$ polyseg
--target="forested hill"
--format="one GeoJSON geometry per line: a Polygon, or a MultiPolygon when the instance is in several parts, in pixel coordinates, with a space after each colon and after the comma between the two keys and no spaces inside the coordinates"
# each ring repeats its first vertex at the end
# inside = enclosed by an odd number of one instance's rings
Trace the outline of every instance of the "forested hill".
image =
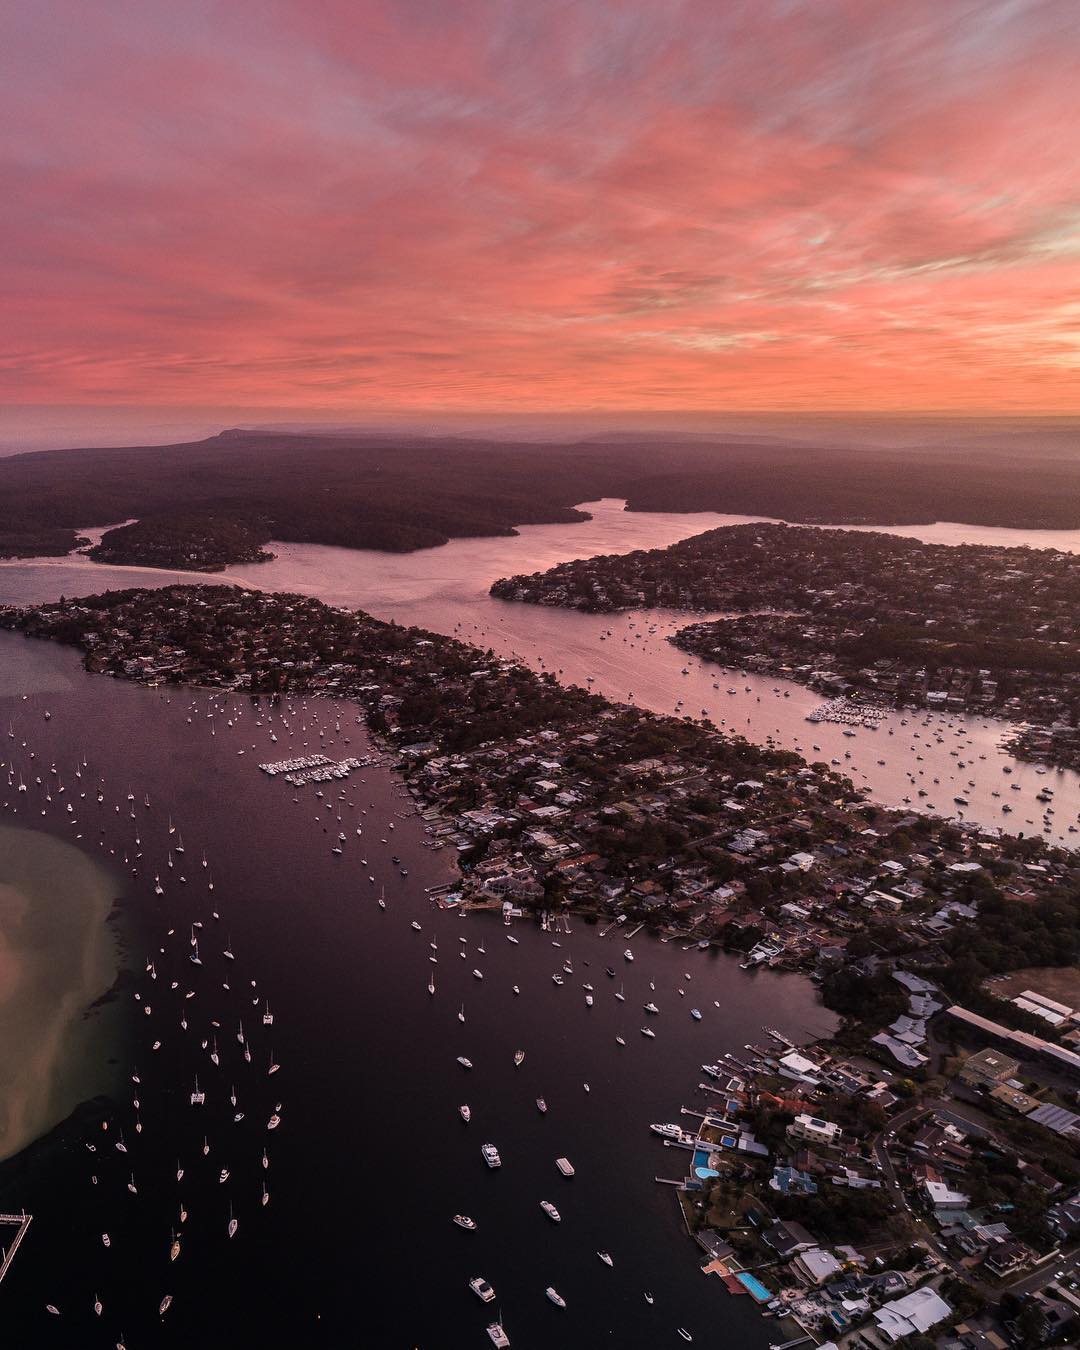
{"type": "Polygon", "coordinates": [[[604,496],[627,497],[630,510],[713,510],[779,517],[793,522],[918,523],[939,519],[1040,528],[1080,528],[1080,458],[1051,453],[959,449],[859,451],[765,443],[628,441],[546,444],[388,436],[306,435],[232,431],[199,442],[168,446],[50,451],[0,458],[0,557],[65,552],[74,545],[76,529],[136,518],[140,524],[109,532],[93,555],[102,560],[204,570],[232,561],[256,560],[269,538],[401,551],[437,545],[452,537],[511,533],[516,524],[580,520],[574,504],[604,496]]]}

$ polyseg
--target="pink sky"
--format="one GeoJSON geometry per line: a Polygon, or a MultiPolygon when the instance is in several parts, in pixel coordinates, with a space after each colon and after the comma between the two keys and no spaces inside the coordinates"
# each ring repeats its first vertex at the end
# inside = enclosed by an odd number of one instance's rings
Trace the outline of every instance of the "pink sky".
{"type": "Polygon", "coordinates": [[[385,408],[507,409],[807,409],[1080,411],[1080,31],[1075,0],[164,0],[40,0],[6,6],[1,64],[0,403],[265,406],[359,414],[385,408]]]}

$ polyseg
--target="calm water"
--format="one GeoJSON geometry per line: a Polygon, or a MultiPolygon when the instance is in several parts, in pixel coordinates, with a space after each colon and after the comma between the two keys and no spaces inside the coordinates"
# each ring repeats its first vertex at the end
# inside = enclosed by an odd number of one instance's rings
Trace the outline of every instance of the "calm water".
{"type": "MultiPolygon", "coordinates": [[[[474,1273],[492,1280],[514,1346],[678,1344],[677,1324],[714,1347],[767,1345],[769,1325],[700,1274],[670,1191],[652,1180],[685,1169],[646,1129],[699,1102],[700,1062],[759,1038],[763,1022],[806,1037],[829,1023],[803,980],[739,971],[734,961],[638,938],[632,967],[619,958],[624,943],[583,925],[557,940],[521,924],[511,945],[498,921],[431,910],[423,889],[449,876],[449,854],[430,851],[390,772],[369,768],[338,803],[266,778],[254,766],[304,743],[334,755],[361,752],[364,733],[343,710],[340,732],[328,707],[260,714],[238,701],[209,718],[207,696],[155,692],[83,674],[76,653],[0,634],[0,729],[15,715],[18,735],[42,762],[87,760],[86,778],[102,787],[81,805],[83,845],[128,871],[126,922],[136,954],[129,1010],[138,1035],[139,1112],[128,1102],[92,1154],[76,1145],[0,1193],[4,1205],[26,1202],[39,1216],[4,1291],[4,1310],[41,1345],[149,1344],[481,1346],[490,1312],[464,1286],[474,1273]],[[641,1005],[652,996],[662,1009],[655,1042],[640,1037],[641,1005]],[[167,1255],[181,1200],[189,1212],[180,1260],[167,1255]],[[502,1150],[504,1168],[489,1174],[478,1149],[489,1138],[502,1150]],[[275,1026],[265,1030],[251,1000],[265,992],[274,1006],[275,1026]],[[187,1105],[196,1070],[209,1098],[202,1111],[187,1105]],[[186,845],[168,869],[170,814],[186,845]],[[449,1222],[454,1212],[471,1212],[481,1228],[466,1235],[449,1222]],[[560,990],[549,978],[569,954],[576,970],[560,990]],[[579,1174],[567,1182],[553,1168],[556,1155],[569,1155],[579,1174]],[[243,1015],[253,1060],[246,1064],[234,1032],[243,1015]],[[571,1305],[561,1314],[542,1295],[552,1282],[571,1305]],[[615,1002],[606,964],[626,983],[627,1003],[615,1002]],[[538,1210],[547,1197],[565,1217],[557,1228],[538,1210]],[[266,1116],[281,1099],[283,1126],[268,1135],[266,1116]],[[231,1244],[225,1234],[231,1198],[241,1228],[231,1244]],[[160,1328],[155,1308],[166,1292],[176,1300],[160,1328]],[[234,1082],[244,1119],[235,1125],[228,1091],[234,1082]],[[188,962],[191,935],[199,937],[203,966],[188,962]],[[596,984],[596,1007],[585,1008],[582,981],[596,984]],[[348,836],[340,859],[329,851],[338,829],[348,836]],[[200,1042],[217,1034],[220,1066],[200,1042]],[[95,1290],[107,1307],[100,1324],[91,1310],[95,1290]],[[613,1252],[614,1271],[596,1260],[598,1247],[613,1252]],[[533,1101],[542,1092],[552,1109],[541,1118],[533,1101]],[[466,1100],[474,1112],[467,1128],[456,1110],[466,1100]],[[109,1148],[122,1125],[128,1153],[109,1148]],[[144,951],[159,978],[142,973],[144,951]],[[282,1070],[267,1078],[271,1051],[282,1070]],[[385,884],[388,912],[374,901],[385,884]]],[[[685,658],[662,638],[684,615],[591,616],[493,601],[486,592],[493,578],[579,556],[662,545],[737,517],[636,515],[605,501],[586,525],[525,527],[517,538],[461,541],[406,557],[279,544],[277,561],[228,575],[268,589],[296,590],[477,641],[644,707],[709,715],[754,738],[802,748],[811,759],[835,757],[882,802],[896,805],[923,785],[939,809],[964,794],[977,818],[1000,823],[1001,726],[972,720],[893,722],[853,740],[803,719],[819,699],[793,684],[732,676],[685,658]]],[[[68,559],[0,565],[0,600],[25,602],[127,585],[170,584],[176,575],[68,559]]],[[[1012,828],[1039,827],[1029,802],[1036,785],[1053,784],[1060,831],[1078,810],[1077,776],[1015,767],[1012,828]]],[[[50,810],[34,824],[68,838],[73,828],[50,810]]],[[[1004,533],[940,525],[953,542],[1004,533]]]]}
{"type": "MultiPolygon", "coordinates": [[[[338,732],[329,704],[271,714],[235,700],[209,718],[207,695],[164,694],[83,674],[75,652],[2,634],[0,660],[49,692],[0,700],[0,718],[17,717],[16,752],[40,763],[86,761],[76,826],[50,803],[40,824],[129,870],[126,916],[135,982],[127,993],[138,1046],[130,1068],[141,1080],[106,1132],[93,1119],[94,1154],[77,1144],[22,1190],[37,1218],[4,1290],[5,1315],[41,1345],[112,1345],[122,1329],[129,1345],[481,1346],[489,1313],[465,1287],[475,1273],[492,1280],[514,1346],[677,1344],[680,1323],[711,1346],[767,1345],[770,1325],[699,1272],[670,1190],[652,1179],[681,1174],[684,1162],[648,1135],[648,1124],[701,1104],[699,1063],[760,1038],[764,1022],[805,1038],[831,1024],[803,979],[739,971],[736,961],[638,937],[632,966],[620,957],[626,941],[578,923],[558,938],[518,923],[511,945],[499,920],[434,910],[423,889],[450,876],[450,853],[431,851],[391,772],[376,767],[320,798],[259,774],[257,761],[324,747],[331,756],[365,751],[364,733],[343,708],[338,732]],[[179,1261],[167,1259],[181,1200],[188,1211],[179,1261]],[[639,1035],[650,997],[662,1007],[655,1042],[639,1035]],[[492,1174],[479,1158],[485,1140],[497,1143],[505,1165],[492,1174]],[[187,1105],[196,1072],[209,1100],[202,1110],[187,1105]],[[572,1182],[559,1177],[553,1159],[565,1153],[578,1169],[572,1182]],[[469,1212],[480,1226],[472,1235],[452,1226],[453,1213],[469,1212]],[[252,998],[269,997],[275,1025],[265,1029],[252,998]],[[550,1282],[571,1305],[560,1315],[542,1293],[550,1282]],[[569,956],[575,972],[560,989],[550,979],[569,956]],[[546,1197],[564,1214],[557,1228],[538,1209],[546,1197]],[[155,1309],[165,1292],[176,1299],[160,1329],[155,1309]],[[235,1034],[241,1017],[253,1059],[246,1063],[235,1034]],[[232,1243],[226,1236],[230,1200],[241,1227],[232,1243]],[[279,1099],[283,1125],[270,1134],[265,1122],[279,1099]],[[244,1120],[234,1124],[228,1092],[234,1083],[244,1120]],[[216,1033],[220,1065],[200,1043],[216,1033]],[[595,1007],[586,1008],[582,982],[596,985],[595,1007]],[[348,836],[340,859],[330,851],[339,830],[348,836]],[[91,1311],[95,1291],[106,1307],[100,1324],[91,1311]],[[610,1271],[594,1255],[602,1247],[616,1258],[610,1271]],[[474,1111],[469,1127],[457,1115],[462,1101],[474,1111]],[[127,1154],[109,1147],[122,1126],[127,1154]],[[193,931],[203,965],[189,963],[193,931]]],[[[31,793],[4,808],[7,821],[41,810],[31,793]]]]}

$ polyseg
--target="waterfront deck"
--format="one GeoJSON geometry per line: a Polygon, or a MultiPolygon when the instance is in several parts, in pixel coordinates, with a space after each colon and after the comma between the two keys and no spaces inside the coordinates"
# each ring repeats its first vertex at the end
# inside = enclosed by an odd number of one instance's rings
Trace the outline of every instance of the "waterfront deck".
{"type": "Polygon", "coordinates": [[[17,1231],[9,1247],[0,1246],[0,1284],[8,1272],[17,1251],[32,1221],[32,1216],[24,1212],[18,1215],[0,1213],[0,1228],[15,1227],[17,1231]]]}

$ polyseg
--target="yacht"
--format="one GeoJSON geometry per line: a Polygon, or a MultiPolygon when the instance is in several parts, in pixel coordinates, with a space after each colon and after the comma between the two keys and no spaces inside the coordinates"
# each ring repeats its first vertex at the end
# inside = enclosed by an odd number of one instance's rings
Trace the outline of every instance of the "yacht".
{"type": "Polygon", "coordinates": [[[483,1302],[488,1303],[493,1302],[496,1296],[495,1292],[491,1285],[482,1277],[477,1276],[469,1280],[469,1287],[483,1302]]]}
{"type": "Polygon", "coordinates": [[[540,1206],[543,1211],[552,1221],[557,1223],[561,1222],[561,1217],[555,1206],[550,1201],[544,1200],[540,1202],[540,1206]]]}
{"type": "Polygon", "coordinates": [[[469,1231],[474,1231],[477,1226],[475,1221],[469,1216],[458,1214],[453,1217],[453,1222],[458,1226],[469,1231]]]}
{"type": "Polygon", "coordinates": [[[682,1139],[684,1131],[679,1125],[671,1123],[654,1123],[650,1125],[650,1131],[664,1138],[679,1140],[682,1139]]]}
{"type": "Polygon", "coordinates": [[[484,1143],[481,1150],[483,1158],[489,1168],[494,1169],[501,1167],[501,1159],[497,1149],[492,1143],[484,1143]]]}
{"type": "Polygon", "coordinates": [[[694,1020],[698,1021],[702,1020],[702,1014],[698,1008],[691,1008],[690,1013],[691,1016],[694,1020]]]}
{"type": "Polygon", "coordinates": [[[470,1070],[473,1066],[472,1062],[464,1056],[457,1056],[457,1062],[465,1069],[470,1070]]]}
{"type": "Polygon", "coordinates": [[[632,951],[628,948],[623,953],[624,957],[627,962],[633,962],[634,958],[632,951]]]}
{"type": "Polygon", "coordinates": [[[560,1308],[565,1308],[566,1304],[565,1300],[553,1287],[549,1286],[545,1291],[548,1298],[554,1305],[560,1308]]]}
{"type": "Polygon", "coordinates": [[[650,1002],[645,1005],[643,1005],[646,1012],[653,1015],[658,1015],[659,1011],[658,1007],[652,1002],[650,1002]]]}

